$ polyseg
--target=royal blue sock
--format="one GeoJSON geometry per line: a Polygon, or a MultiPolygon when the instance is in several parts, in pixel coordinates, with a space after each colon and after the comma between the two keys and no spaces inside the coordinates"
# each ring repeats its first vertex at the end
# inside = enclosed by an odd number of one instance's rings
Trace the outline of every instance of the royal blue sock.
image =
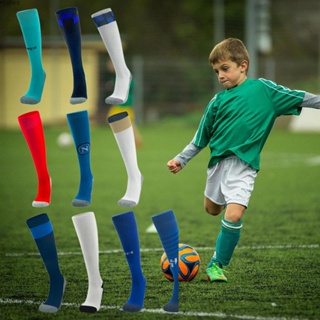
{"type": "Polygon", "coordinates": [[[43,90],[46,76],[42,63],[42,43],[40,21],[37,9],[30,9],[28,10],[20,11],[16,14],[21,28],[25,44],[27,51],[31,69],[31,77],[28,91],[20,98],[20,102],[26,104],[38,104],[41,100],[43,90]]]}
{"type": "Polygon", "coordinates": [[[216,248],[215,253],[213,258],[215,259],[220,266],[228,266],[232,257],[234,250],[237,245],[240,238],[241,231],[242,225],[242,219],[238,222],[232,222],[228,221],[223,217],[221,221],[221,230],[217,238],[216,244],[216,248]]]}
{"type": "Polygon", "coordinates": [[[78,193],[72,202],[72,205],[76,207],[85,207],[91,204],[91,198],[93,183],[93,176],[91,171],[90,158],[90,128],[88,112],[87,110],[83,110],[72,113],[67,114],[67,118],[70,130],[73,138],[77,153],[78,161],[80,169],[80,181],[78,193]]]}
{"type": "Polygon", "coordinates": [[[33,217],[27,220],[26,222],[35,241],[39,251],[48,273],[50,280],[50,287],[48,297],[46,301],[40,305],[39,310],[43,312],[49,313],[53,313],[59,310],[61,306],[63,296],[66,282],[60,270],[57,253],[54,235],[52,226],[48,216],[46,213],[44,213],[33,217]]]}
{"type": "Polygon", "coordinates": [[[72,7],[59,10],[56,13],[56,17],[61,31],[64,39],[68,48],[71,60],[73,73],[73,92],[69,102],[72,104],[77,104],[85,102],[87,99],[87,95],[85,75],[82,62],[81,47],[81,36],[80,19],[77,7],[72,7]]]}
{"type": "Polygon", "coordinates": [[[144,300],[146,284],[146,280],[143,274],[141,267],[140,248],[138,232],[137,226],[134,214],[132,211],[113,216],[112,219],[122,245],[129,267],[131,274],[132,281],[131,290],[130,296],[128,300],[123,306],[123,310],[129,312],[134,312],[142,310],[144,300]]]}
{"type": "Polygon", "coordinates": [[[174,283],[173,291],[172,296],[169,302],[164,306],[164,310],[170,312],[178,312],[179,308],[179,283],[178,274],[179,270],[178,259],[179,232],[178,227],[173,211],[169,210],[159,214],[152,216],[152,220],[157,231],[163,246],[165,252],[170,262],[170,269],[173,275],[174,283]]]}

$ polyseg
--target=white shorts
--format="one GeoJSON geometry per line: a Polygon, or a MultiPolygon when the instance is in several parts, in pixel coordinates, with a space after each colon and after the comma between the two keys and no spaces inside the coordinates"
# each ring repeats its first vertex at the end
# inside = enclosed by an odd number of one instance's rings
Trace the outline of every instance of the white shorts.
{"type": "Polygon", "coordinates": [[[246,207],[248,206],[249,200],[254,186],[254,182],[257,175],[257,171],[234,155],[223,160],[217,164],[207,169],[207,180],[204,195],[213,202],[219,205],[225,205],[230,203],[234,203],[242,205],[246,207]]]}

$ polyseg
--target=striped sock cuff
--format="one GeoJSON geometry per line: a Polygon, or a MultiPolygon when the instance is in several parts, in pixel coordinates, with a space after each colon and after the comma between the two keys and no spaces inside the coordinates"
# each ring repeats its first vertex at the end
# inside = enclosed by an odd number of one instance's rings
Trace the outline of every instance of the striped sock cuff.
{"type": "Polygon", "coordinates": [[[97,28],[102,27],[100,26],[106,25],[115,21],[117,21],[116,20],[112,11],[107,11],[109,12],[101,13],[101,15],[94,16],[92,17],[97,28]]]}
{"type": "Polygon", "coordinates": [[[221,221],[223,227],[224,227],[230,230],[240,230],[242,227],[242,220],[241,220],[238,222],[231,222],[227,220],[223,217],[221,221]]]}
{"type": "Polygon", "coordinates": [[[46,213],[44,213],[37,216],[31,218],[26,221],[27,224],[34,239],[38,239],[43,237],[53,232],[52,226],[48,216],[46,213]]]}

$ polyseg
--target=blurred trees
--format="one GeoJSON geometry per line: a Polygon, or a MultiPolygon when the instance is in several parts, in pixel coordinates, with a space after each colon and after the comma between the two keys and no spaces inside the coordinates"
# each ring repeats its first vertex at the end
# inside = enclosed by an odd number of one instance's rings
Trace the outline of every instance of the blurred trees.
{"type": "MultiPolygon", "coordinates": [[[[123,39],[127,45],[127,50],[129,55],[137,54],[142,55],[167,56],[207,56],[213,46],[213,37],[214,33],[213,26],[214,0],[189,0],[167,1],[141,0],[96,0],[92,1],[70,0],[50,0],[45,1],[35,0],[8,0],[0,2],[0,41],[9,36],[21,36],[21,31],[16,16],[17,11],[33,8],[37,8],[40,16],[42,32],[43,36],[60,35],[55,16],[55,10],[72,6],[76,6],[79,10],[82,34],[99,35],[91,18],[92,13],[108,7],[113,10],[123,39]]],[[[245,6],[245,0],[225,0],[225,8],[226,33],[243,38],[245,6]]]]}

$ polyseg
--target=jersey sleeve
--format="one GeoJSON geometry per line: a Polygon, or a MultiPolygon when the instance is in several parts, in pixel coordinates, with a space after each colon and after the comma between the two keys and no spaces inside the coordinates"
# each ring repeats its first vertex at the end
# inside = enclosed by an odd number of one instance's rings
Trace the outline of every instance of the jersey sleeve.
{"type": "Polygon", "coordinates": [[[198,147],[192,143],[190,143],[185,147],[183,151],[176,156],[175,155],[174,159],[178,160],[181,166],[181,168],[184,168],[186,164],[198,154],[203,148],[198,147]]]}
{"type": "Polygon", "coordinates": [[[193,144],[198,147],[203,148],[207,146],[209,142],[212,135],[212,129],[214,122],[215,117],[216,107],[217,96],[215,96],[209,103],[206,108],[202,117],[199,124],[198,128],[192,141],[193,144]]]}
{"type": "Polygon", "coordinates": [[[301,111],[302,106],[301,106],[305,96],[305,91],[297,90],[292,90],[286,87],[277,84],[269,80],[264,79],[260,78],[259,80],[264,84],[268,91],[277,116],[286,115],[300,115],[301,111]]]}

